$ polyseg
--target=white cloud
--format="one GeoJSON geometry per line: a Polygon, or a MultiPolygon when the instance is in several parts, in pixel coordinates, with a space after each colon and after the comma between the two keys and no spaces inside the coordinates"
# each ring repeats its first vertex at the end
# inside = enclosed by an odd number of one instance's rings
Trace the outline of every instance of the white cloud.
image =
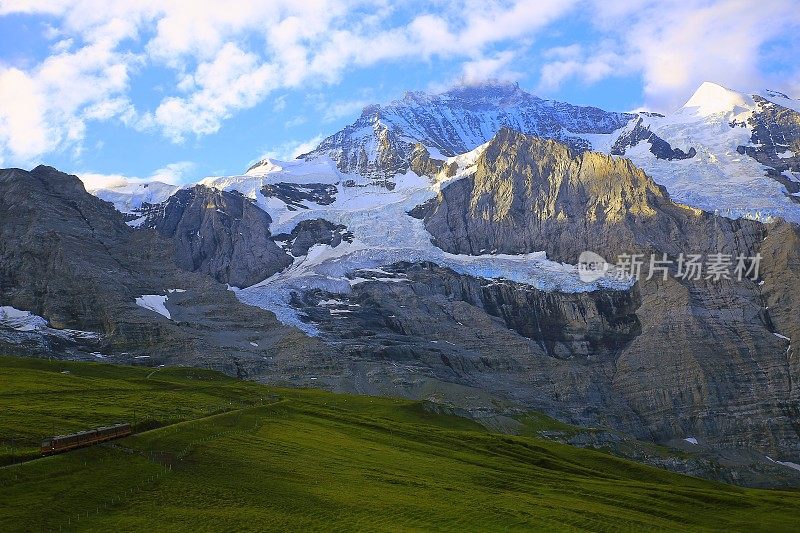
{"type": "Polygon", "coordinates": [[[106,174],[87,172],[79,172],[75,173],[81,180],[88,191],[95,191],[99,189],[121,186],[134,183],[141,183],[147,181],[146,179],[129,177],[119,174],[106,174]]]}
{"type": "MultiPolygon", "coordinates": [[[[425,4],[399,7],[387,1],[345,0],[264,0],[221,2],[217,0],[110,2],[103,0],[43,0],[34,2],[8,0],[0,4],[0,15],[16,12],[45,14],[56,20],[45,33],[53,54],[28,71],[1,70],[0,76],[14,84],[0,93],[0,119],[7,129],[0,138],[0,156],[26,162],[45,153],[80,145],[88,121],[117,119],[138,130],[158,129],[173,142],[181,142],[189,135],[207,135],[218,131],[226,119],[263,101],[274,89],[337,82],[347,69],[403,58],[418,61],[429,57],[468,58],[463,75],[473,78],[486,74],[496,75],[509,62],[505,53],[490,52],[486,48],[535,33],[570,9],[577,0],[524,0],[425,4]],[[153,109],[138,109],[129,101],[130,77],[150,65],[174,70],[176,82],[153,109]],[[12,95],[24,87],[26,97],[12,95]]],[[[345,112],[344,104],[330,109],[323,120],[331,120],[345,112]]]]}
{"type": "Polygon", "coordinates": [[[492,57],[475,59],[465,63],[462,66],[462,75],[461,82],[468,84],[478,83],[482,81],[490,80],[513,81],[521,77],[521,73],[515,71],[509,68],[509,64],[514,60],[515,54],[510,51],[504,51],[498,53],[492,57]]]}
{"type": "Polygon", "coordinates": [[[195,163],[190,161],[181,161],[177,162],[171,163],[153,172],[150,179],[170,184],[178,184],[184,182],[196,168],[195,163]]]}
{"type": "MultiPolygon", "coordinates": [[[[312,138],[302,141],[295,140],[286,142],[265,152],[259,159],[269,158],[286,161],[294,159],[300,155],[307,153],[315,149],[323,139],[324,135],[318,135],[312,138]]],[[[252,161],[251,164],[255,163],[257,161],[252,161]]]]}
{"type": "Polygon", "coordinates": [[[291,128],[299,126],[308,122],[308,120],[305,116],[299,115],[287,120],[284,124],[284,128],[291,128]]]}
{"type": "Polygon", "coordinates": [[[218,131],[223,120],[229,118],[236,110],[249,108],[256,104],[276,85],[274,67],[269,64],[260,64],[257,55],[244,51],[232,43],[226,43],[211,61],[202,63],[197,68],[193,83],[200,89],[186,97],[166,97],[154,112],[154,122],[163,128],[164,133],[175,142],[182,142],[187,133],[208,134],[218,131]]]}
{"type": "Polygon", "coordinates": [[[276,98],[273,102],[273,112],[277,113],[283,111],[286,107],[287,103],[286,102],[286,95],[283,95],[276,98]]]}
{"type": "Polygon", "coordinates": [[[45,119],[42,112],[45,107],[45,101],[35,81],[21,70],[13,69],[0,70],[0,143],[6,150],[0,151],[0,162],[4,163],[3,152],[8,151],[17,159],[25,161],[54,148],[56,142],[52,135],[52,129],[45,126],[45,119]]]}
{"type": "MultiPolygon", "coordinates": [[[[789,89],[791,80],[773,80],[764,71],[764,45],[772,40],[793,35],[800,27],[800,11],[795,0],[771,0],[754,5],[751,0],[666,0],[656,3],[640,1],[612,2],[591,0],[590,9],[595,29],[601,32],[607,41],[586,49],[576,45],[551,50],[541,70],[540,88],[545,91],[556,89],[569,79],[592,83],[611,76],[638,74],[642,76],[644,96],[647,104],[652,109],[667,111],[680,105],[704,81],[712,81],[743,91],[757,90],[770,83],[789,89]]],[[[794,71],[800,76],[800,65],[794,71]]]]}
{"type": "Polygon", "coordinates": [[[682,104],[683,95],[708,80],[745,91],[761,89],[765,79],[760,66],[761,57],[760,48],[765,42],[782,34],[791,24],[800,25],[800,11],[796,2],[775,0],[754,5],[751,1],[727,0],[713,3],[692,11],[679,19],[680,10],[675,9],[653,33],[648,32],[646,23],[639,22],[630,34],[629,42],[639,42],[639,52],[645,84],[644,89],[646,98],[656,106],[671,107],[682,104]]]}
{"type": "Polygon", "coordinates": [[[631,72],[631,66],[625,57],[613,51],[613,45],[606,42],[594,47],[589,51],[577,44],[563,47],[558,47],[546,50],[542,56],[550,60],[541,67],[538,91],[546,93],[557,89],[566,81],[570,79],[576,79],[585,84],[592,84],[613,75],[623,75],[631,72]]]}
{"type": "Polygon", "coordinates": [[[550,48],[542,52],[542,56],[546,59],[565,60],[573,60],[579,58],[583,53],[583,47],[579,44],[571,44],[573,45],[562,46],[550,48]]]}
{"type": "Polygon", "coordinates": [[[330,103],[323,103],[319,108],[322,112],[322,121],[327,123],[346,117],[359,114],[363,109],[373,101],[365,99],[353,100],[330,103]]]}
{"type": "MultiPolygon", "coordinates": [[[[78,152],[89,122],[115,120],[135,129],[158,131],[174,142],[219,131],[225,121],[267,99],[278,89],[310,88],[337,82],[350,70],[382,62],[403,60],[416,64],[435,58],[460,63],[463,81],[473,82],[488,78],[513,79],[519,76],[528,46],[547,26],[571,13],[587,17],[591,30],[574,38],[584,46],[569,42],[544,54],[539,88],[551,92],[571,80],[589,84],[620,74],[641,75],[647,104],[659,108],[674,106],[705,78],[745,90],[766,83],[778,90],[797,87],[800,71],[778,85],[762,73],[761,56],[764,43],[797,31],[800,21],[796,0],[768,0],[755,6],[748,0],[665,0],[661,2],[581,0],[471,0],[399,4],[384,0],[234,0],[226,3],[215,0],[110,2],[106,0],[6,0],[0,3],[0,15],[16,12],[45,14],[49,25],[44,33],[51,55],[26,69],[0,67],[0,159],[28,163],[46,153],[73,148],[78,152]],[[170,70],[175,79],[156,103],[131,102],[131,80],[150,67],[170,70]]],[[[365,102],[358,94],[351,101],[332,105],[321,117],[325,122],[358,110],[365,102]]],[[[284,96],[275,99],[274,111],[282,111],[284,96]]]]}
{"type": "MultiPolygon", "coordinates": [[[[51,55],[27,71],[0,66],[0,160],[10,159],[21,164],[29,164],[45,153],[72,147],[79,154],[87,120],[108,120],[122,113],[128,113],[131,107],[125,94],[128,90],[130,72],[138,60],[135,55],[120,52],[115,49],[119,40],[133,36],[136,31],[130,23],[113,17],[83,36],[84,44],[73,50],[72,43],[56,45],[51,55]]],[[[2,4],[2,9],[9,9],[8,4],[2,4]]]]}
{"type": "Polygon", "coordinates": [[[104,188],[115,187],[131,184],[142,183],[156,181],[174,185],[180,184],[186,182],[196,167],[195,163],[188,161],[180,161],[165,165],[164,167],[154,171],[149,177],[141,177],[127,176],[119,174],[107,174],[88,172],[76,172],[75,174],[80,178],[87,190],[94,191],[104,188]]]}

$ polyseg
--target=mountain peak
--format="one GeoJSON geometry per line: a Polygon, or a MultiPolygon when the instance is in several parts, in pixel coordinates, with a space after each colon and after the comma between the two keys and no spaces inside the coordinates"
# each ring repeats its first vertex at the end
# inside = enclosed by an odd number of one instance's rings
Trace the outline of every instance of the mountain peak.
{"type": "Polygon", "coordinates": [[[259,160],[255,163],[249,166],[245,172],[245,174],[249,175],[257,169],[259,174],[271,172],[277,172],[282,170],[281,162],[274,159],[270,157],[264,157],[259,160]]]}
{"type": "Polygon", "coordinates": [[[540,99],[523,90],[517,83],[492,80],[476,84],[461,84],[441,93],[409,92],[401,99],[386,104],[366,107],[357,121],[323,140],[317,148],[301,157],[309,160],[326,154],[337,164],[339,171],[385,180],[407,169],[415,144],[420,143],[447,158],[468,152],[490,140],[501,127],[506,126],[520,132],[561,140],[577,151],[589,149],[592,145],[579,134],[609,134],[623,126],[631,119],[632,115],[608,112],[599,109],[540,99]]]}
{"type": "Polygon", "coordinates": [[[738,108],[745,109],[751,108],[754,103],[751,97],[733,90],[727,88],[715,83],[706,81],[701,84],[688,101],[684,104],[683,109],[691,110],[702,116],[706,116],[718,113],[734,111],[738,108]]]}
{"type": "Polygon", "coordinates": [[[459,83],[442,92],[410,91],[406,92],[401,100],[392,101],[388,106],[397,106],[407,104],[427,104],[433,100],[456,101],[467,103],[496,103],[516,96],[521,97],[531,97],[531,95],[522,89],[517,82],[494,80],[486,80],[481,82],[471,83],[459,83]]]}

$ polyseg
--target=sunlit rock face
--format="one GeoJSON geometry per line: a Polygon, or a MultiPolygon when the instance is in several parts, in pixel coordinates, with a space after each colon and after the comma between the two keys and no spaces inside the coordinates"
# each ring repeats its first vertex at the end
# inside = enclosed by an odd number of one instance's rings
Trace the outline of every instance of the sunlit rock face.
{"type": "MultiPolygon", "coordinates": [[[[736,222],[726,219],[714,222],[700,212],[672,202],[667,192],[628,160],[593,152],[576,153],[564,144],[503,129],[487,146],[477,161],[474,173],[443,188],[437,199],[410,213],[423,219],[437,246],[452,253],[478,254],[491,250],[501,253],[525,253],[534,250],[545,250],[550,258],[575,264],[582,250],[591,250],[609,257],[639,249],[658,249],[675,255],[688,248],[712,249],[715,240],[732,238],[738,226],[757,227],[747,222],[736,222]]],[[[752,236],[742,237],[751,246],[757,238],[755,229],[752,236]]]]}

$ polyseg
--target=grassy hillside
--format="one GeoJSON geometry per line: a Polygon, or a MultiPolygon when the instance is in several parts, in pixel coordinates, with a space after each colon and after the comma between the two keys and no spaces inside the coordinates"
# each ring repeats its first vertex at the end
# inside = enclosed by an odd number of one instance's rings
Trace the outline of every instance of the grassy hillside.
{"type": "Polygon", "coordinates": [[[237,381],[212,372],[193,369],[149,369],[10,358],[0,359],[0,431],[6,463],[11,462],[10,436],[29,445],[13,455],[33,457],[33,442],[46,434],[90,427],[119,420],[131,420],[134,409],[141,429],[163,425],[123,440],[0,468],[0,531],[33,530],[178,530],[182,531],[292,529],[469,530],[533,528],[610,530],[651,528],[792,530],[800,519],[800,493],[751,490],[717,484],[665,472],[602,454],[528,437],[490,434],[466,419],[429,414],[417,403],[403,400],[339,395],[309,390],[283,390],[237,381]]]}

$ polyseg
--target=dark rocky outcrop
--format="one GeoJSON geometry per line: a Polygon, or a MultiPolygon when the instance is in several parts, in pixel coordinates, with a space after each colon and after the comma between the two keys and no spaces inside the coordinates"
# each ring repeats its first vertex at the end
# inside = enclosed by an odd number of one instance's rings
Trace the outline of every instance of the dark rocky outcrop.
{"type": "Polygon", "coordinates": [[[269,215],[240,193],[219,190],[198,185],[192,188],[179,190],[156,210],[152,210],[145,225],[174,241],[176,265],[187,270],[203,272],[217,280],[234,286],[245,287],[259,282],[289,265],[293,260],[272,240],[269,228],[271,220],[269,215]]]}
{"type": "MultiPolygon", "coordinates": [[[[753,98],[757,106],[756,110],[747,121],[752,133],[749,146],[741,146],[737,148],[738,152],[749,156],[769,168],[766,174],[783,184],[789,193],[800,193],[800,182],[787,178],[784,174],[785,170],[800,173],[800,113],[774,103],[755,94],[753,98]],[[783,155],[788,153],[792,155],[783,155]]],[[[800,202],[800,197],[790,196],[795,202],[800,202]]]]}
{"type": "Polygon", "coordinates": [[[78,178],[59,172],[51,167],[39,166],[29,172],[19,169],[10,169],[0,172],[0,221],[0,296],[4,303],[48,318],[54,327],[96,331],[114,330],[117,326],[114,315],[119,303],[119,294],[137,292],[131,286],[141,285],[142,272],[148,270],[145,266],[159,251],[150,249],[145,239],[137,237],[125,224],[123,218],[112,206],[89,195],[78,178]]]}
{"type": "MultiPolygon", "coordinates": [[[[406,293],[402,301],[409,304],[412,298],[423,300],[441,299],[450,303],[460,302],[502,322],[506,328],[535,343],[542,355],[561,359],[582,358],[608,358],[640,333],[640,325],[635,312],[639,304],[636,292],[610,290],[578,293],[545,292],[529,286],[502,280],[492,281],[459,274],[431,263],[408,263],[402,262],[383,268],[379,274],[372,271],[355,271],[351,276],[360,280],[386,281],[387,276],[394,278],[397,289],[392,292],[395,299],[401,293],[406,293]]],[[[406,337],[432,338],[431,331],[439,326],[423,320],[405,321],[397,317],[396,302],[385,302],[382,296],[373,300],[371,296],[380,285],[363,282],[356,285],[354,295],[346,299],[348,303],[319,305],[319,301],[332,302],[340,300],[341,296],[317,291],[309,292],[296,302],[312,322],[321,323],[335,339],[363,337],[352,329],[362,327],[367,323],[376,325],[375,335],[381,328],[406,337]],[[345,312],[344,318],[357,319],[349,321],[340,320],[345,312]],[[333,315],[337,320],[329,320],[333,315]]],[[[442,323],[453,322],[451,316],[442,323]]]]}
{"type": "Polygon", "coordinates": [[[646,142],[650,144],[650,152],[654,154],[658,159],[669,160],[675,160],[690,159],[696,155],[696,149],[691,146],[687,153],[678,148],[673,148],[668,142],[661,138],[651,131],[649,126],[643,126],[643,120],[640,116],[632,129],[621,134],[615,142],[610,151],[610,155],[624,155],[627,148],[635,146],[640,142],[646,142]]]}
{"type": "Polygon", "coordinates": [[[353,242],[353,234],[347,230],[346,226],[333,223],[323,219],[301,220],[290,233],[278,234],[273,237],[274,242],[281,244],[284,250],[295,257],[306,255],[311,247],[317,244],[324,244],[336,248],[342,241],[353,242]]]}
{"type": "Polygon", "coordinates": [[[284,202],[289,210],[294,211],[298,209],[308,209],[302,202],[309,202],[321,205],[329,205],[335,201],[338,190],[336,186],[331,184],[314,183],[308,184],[280,183],[268,184],[262,187],[261,192],[265,197],[272,198],[276,198],[284,202]]]}

